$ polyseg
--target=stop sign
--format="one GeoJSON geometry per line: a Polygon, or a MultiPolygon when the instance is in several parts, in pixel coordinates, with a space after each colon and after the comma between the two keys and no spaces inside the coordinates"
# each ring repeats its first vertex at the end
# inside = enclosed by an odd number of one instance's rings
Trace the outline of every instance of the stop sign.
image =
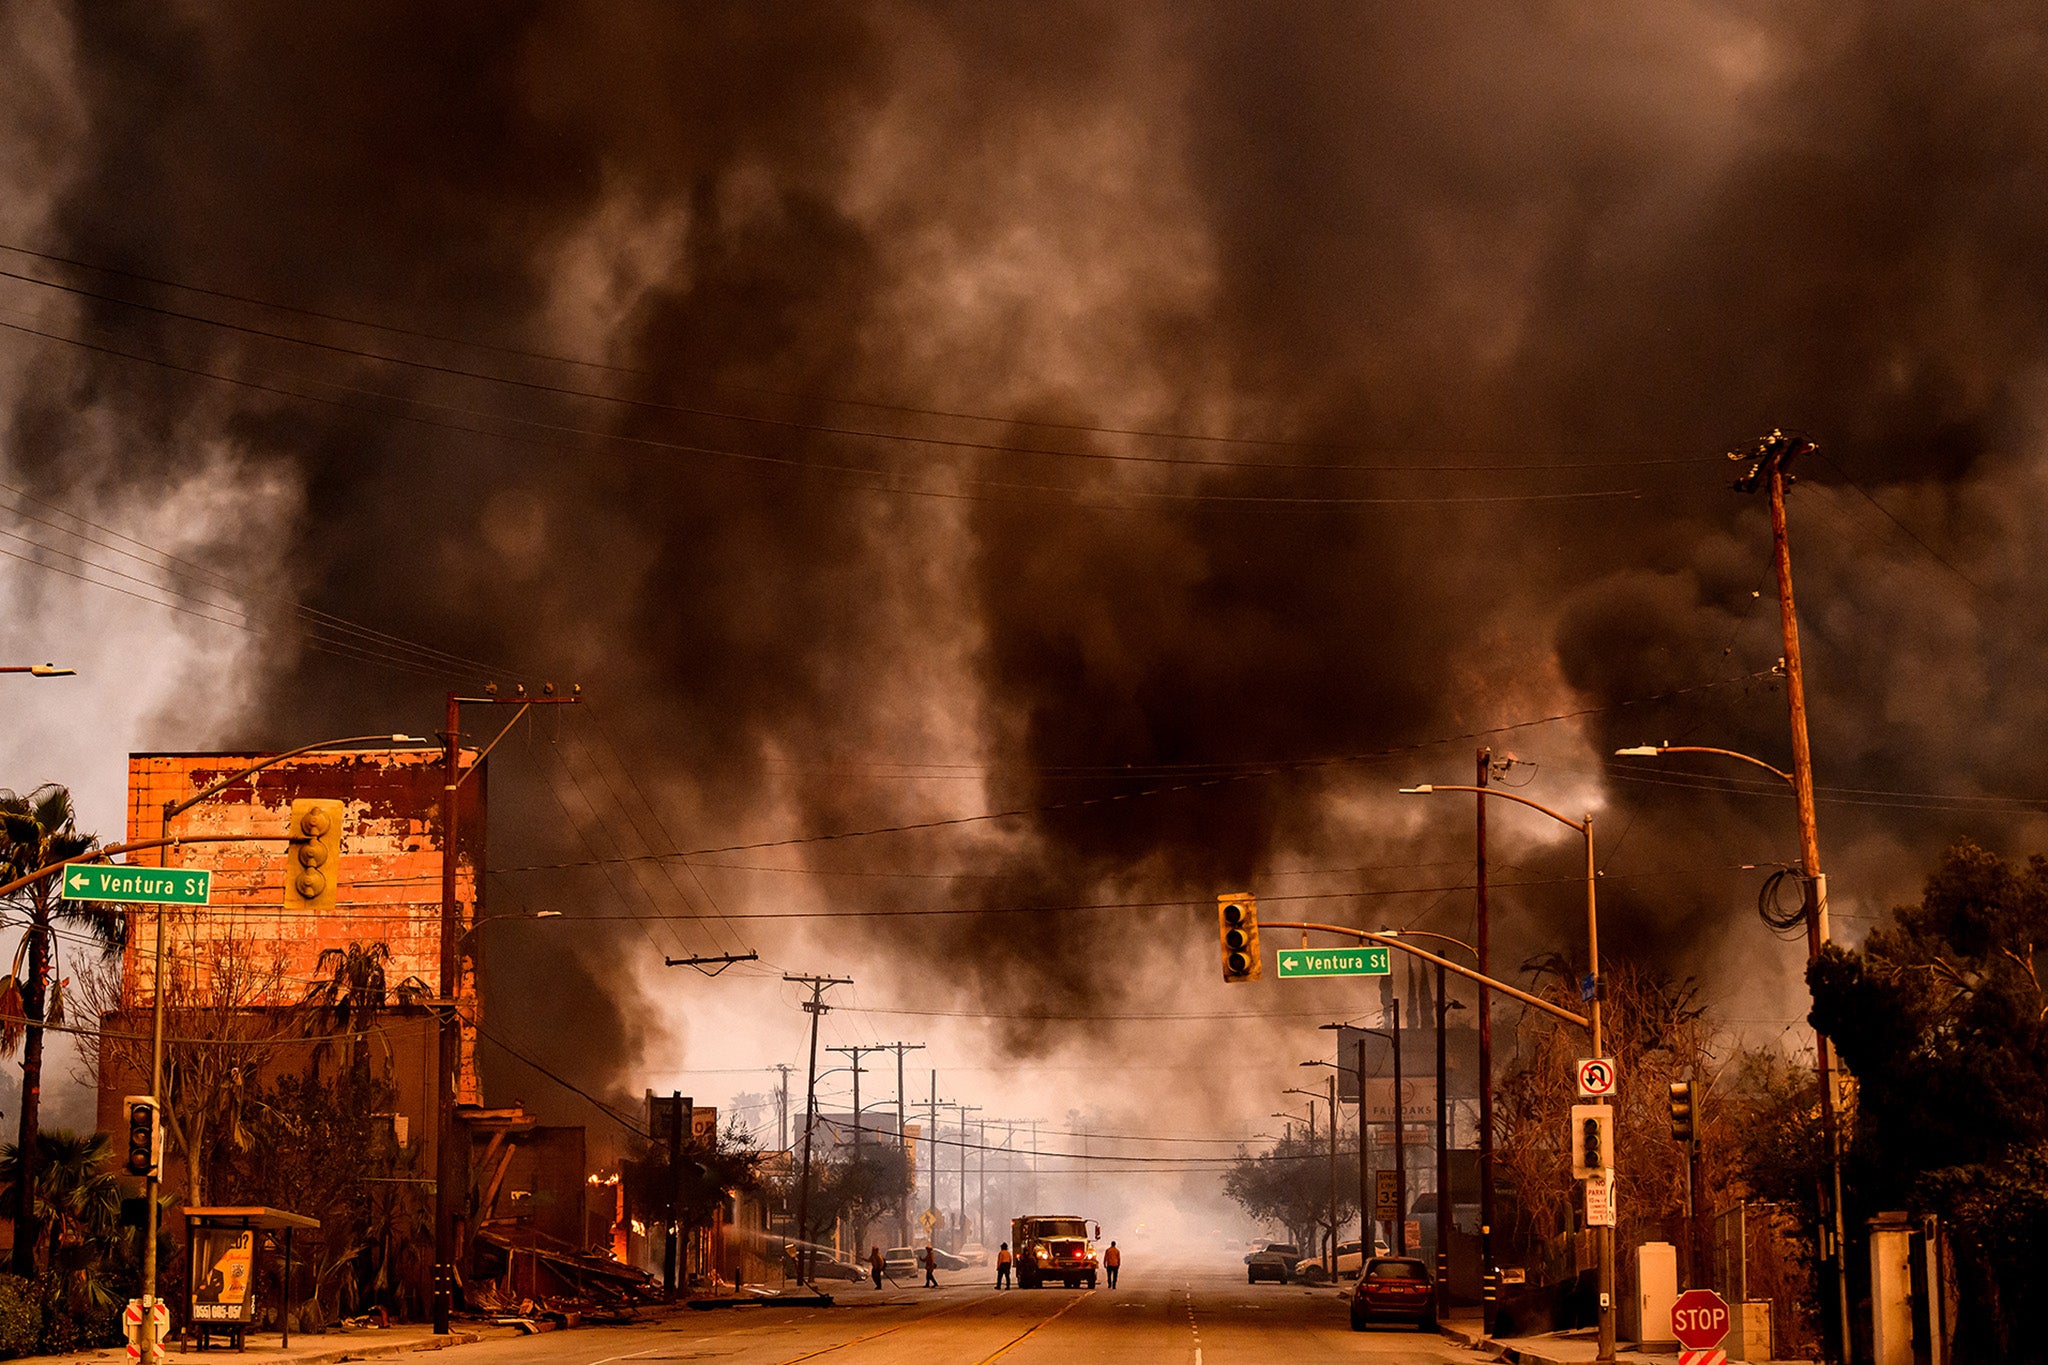
{"type": "Polygon", "coordinates": [[[1672,1308],[1673,1336],[1687,1349],[1701,1350],[1718,1346],[1730,1328],[1730,1315],[1727,1303],[1714,1291],[1703,1289],[1690,1289],[1678,1296],[1672,1308]]]}

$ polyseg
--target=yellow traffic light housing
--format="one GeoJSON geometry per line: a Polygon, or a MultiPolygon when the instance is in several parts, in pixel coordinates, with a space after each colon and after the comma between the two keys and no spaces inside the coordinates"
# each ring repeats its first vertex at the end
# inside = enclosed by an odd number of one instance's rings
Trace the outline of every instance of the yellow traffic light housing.
{"type": "Polygon", "coordinates": [[[1614,1166],[1613,1109],[1607,1104],[1582,1104],[1572,1106],[1570,1111],[1572,1174],[1575,1179],[1586,1179],[1614,1166]]]}
{"type": "Polygon", "coordinates": [[[1696,1117],[1694,1087],[1690,1080],[1669,1083],[1669,1106],[1672,1140],[1686,1144],[1696,1140],[1696,1117]]]}
{"type": "Polygon", "coordinates": [[[123,1106],[127,1119],[127,1143],[123,1169],[127,1175],[142,1178],[160,1177],[162,1166],[162,1131],[158,1099],[152,1096],[133,1095],[124,1097],[123,1106]]]}
{"type": "Polygon", "coordinates": [[[327,912],[335,908],[344,803],[333,799],[299,799],[292,804],[288,829],[289,846],[284,873],[283,907],[288,911],[327,912]]]}
{"type": "Polygon", "coordinates": [[[1257,980],[1262,976],[1255,895],[1245,892],[1221,894],[1218,898],[1219,929],[1224,981],[1229,982],[1257,980]]]}

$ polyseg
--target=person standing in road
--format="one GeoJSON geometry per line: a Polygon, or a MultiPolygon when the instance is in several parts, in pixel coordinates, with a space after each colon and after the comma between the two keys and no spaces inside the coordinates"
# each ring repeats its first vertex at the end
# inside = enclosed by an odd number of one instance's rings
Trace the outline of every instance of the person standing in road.
{"type": "Polygon", "coordinates": [[[885,1262],[883,1254],[879,1246],[871,1246],[871,1251],[869,1259],[874,1287],[879,1290],[882,1286],[885,1262]]]}
{"type": "Polygon", "coordinates": [[[937,1264],[935,1247],[928,1244],[925,1250],[923,1263],[926,1273],[925,1287],[938,1287],[935,1275],[937,1264]]]}
{"type": "Polygon", "coordinates": [[[1102,1262],[1107,1278],[1107,1287],[1112,1289],[1116,1288],[1121,1259],[1120,1251],[1114,1239],[1104,1253],[1102,1262]]]}
{"type": "Polygon", "coordinates": [[[997,1270],[996,1289],[1012,1288],[1011,1281],[1013,1258],[1007,1242],[1003,1242],[1000,1247],[997,1259],[997,1270]]]}

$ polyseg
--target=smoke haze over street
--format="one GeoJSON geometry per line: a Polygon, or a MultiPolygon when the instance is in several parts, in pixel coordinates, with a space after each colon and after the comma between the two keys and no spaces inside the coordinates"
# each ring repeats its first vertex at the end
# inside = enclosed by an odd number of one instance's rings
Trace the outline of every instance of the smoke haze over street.
{"type": "MultiPolygon", "coordinates": [[[[1611,760],[1624,744],[1707,743],[1788,762],[1768,521],[1724,457],[1778,426],[1818,441],[1789,502],[1836,932],[1854,940],[1963,835],[2012,856],[2043,848],[2048,805],[2025,776],[2048,707],[2048,478],[2048,107],[2038,92],[2048,21],[2035,5],[1676,4],[1618,14],[1577,6],[1098,4],[235,6],[44,3],[6,12],[0,163],[0,655],[76,666],[79,678],[10,684],[4,787],[72,784],[91,829],[118,836],[128,750],[280,747],[375,730],[430,732],[448,688],[581,683],[588,701],[518,730],[492,758],[491,909],[564,911],[492,944],[488,1009],[519,1048],[613,1098],[676,1088],[716,1104],[803,1058],[791,970],[846,976],[826,1041],[926,1040],[909,1088],[1064,1125],[1249,1137],[1300,1071],[1218,1062],[1236,1038],[1254,1055],[1326,1055],[1316,1023],[1376,1013],[1376,989],[1217,980],[1214,895],[1249,888],[1280,917],[1469,930],[1471,802],[1399,797],[1401,785],[1472,782],[1477,746],[1519,759],[1503,780],[1600,828],[1603,952],[1699,977],[1728,1027],[1766,1041],[1803,1018],[1802,952],[1758,923],[1757,882],[1799,855],[1785,792],[1705,765],[1611,760]],[[752,950],[763,959],[708,980],[661,957],[752,950]]],[[[1576,836],[1495,812],[1497,966],[1584,950],[1576,836]]],[[[492,1081],[542,1108],[576,1102],[501,1052],[492,1081]]]]}

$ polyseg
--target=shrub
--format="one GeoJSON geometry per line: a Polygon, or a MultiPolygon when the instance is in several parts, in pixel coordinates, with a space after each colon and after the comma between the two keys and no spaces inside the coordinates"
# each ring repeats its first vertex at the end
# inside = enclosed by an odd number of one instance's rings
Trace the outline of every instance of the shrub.
{"type": "Polygon", "coordinates": [[[0,1356],[12,1357],[30,1353],[36,1348],[41,1334],[42,1313],[31,1283],[11,1274],[0,1274],[0,1356]]]}

